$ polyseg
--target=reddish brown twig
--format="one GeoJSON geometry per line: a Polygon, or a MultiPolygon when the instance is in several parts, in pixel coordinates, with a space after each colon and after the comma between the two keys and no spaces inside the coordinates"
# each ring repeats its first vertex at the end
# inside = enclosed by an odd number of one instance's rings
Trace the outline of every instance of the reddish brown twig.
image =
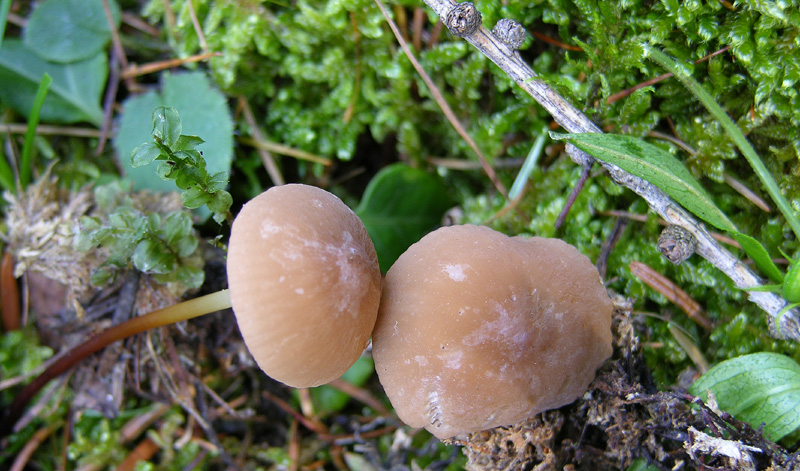
{"type": "Polygon", "coordinates": [[[713,326],[712,322],[703,315],[703,311],[700,305],[688,294],[670,280],[644,263],[636,261],[631,261],[630,265],[630,269],[632,273],[646,284],[661,294],[687,314],[686,315],[706,330],[711,330],[713,326]]]}

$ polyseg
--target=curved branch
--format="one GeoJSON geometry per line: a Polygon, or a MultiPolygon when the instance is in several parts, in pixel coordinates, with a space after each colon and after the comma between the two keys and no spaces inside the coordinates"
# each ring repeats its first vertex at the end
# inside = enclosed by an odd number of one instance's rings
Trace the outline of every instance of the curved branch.
{"type": "MultiPolygon", "coordinates": [[[[695,236],[697,243],[697,253],[730,278],[738,288],[748,288],[762,285],[761,280],[755,273],[712,238],[703,225],[654,185],[611,164],[597,160],[605,168],[616,183],[630,189],[643,198],[653,210],[669,223],[682,227],[695,236]]],[[[538,80],[535,72],[524,62],[516,51],[510,48],[485,27],[481,26],[469,34],[461,36],[496,64],[521,88],[534,98],[553,118],[558,124],[571,133],[602,132],[597,126],[544,82],[538,80]]],[[[773,336],[800,341],[800,315],[793,309],[780,317],[778,312],[787,304],[785,300],[773,293],[748,291],[749,299],[769,315],[773,336]],[[776,321],[780,323],[780,329],[775,328],[776,321]]],[[[447,24],[446,19],[457,4],[449,0],[423,0],[447,24]]],[[[571,145],[567,145],[567,152],[575,163],[584,166],[596,159],[571,145]]]]}

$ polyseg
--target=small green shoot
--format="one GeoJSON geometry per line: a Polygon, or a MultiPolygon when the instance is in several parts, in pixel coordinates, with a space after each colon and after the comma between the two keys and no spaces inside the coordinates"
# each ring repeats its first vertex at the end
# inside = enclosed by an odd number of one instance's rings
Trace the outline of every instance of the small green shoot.
{"type": "Polygon", "coordinates": [[[131,166],[135,168],[150,164],[155,161],[160,161],[156,173],[164,180],[172,180],[182,192],[181,197],[187,208],[194,209],[207,206],[213,214],[213,219],[218,223],[231,218],[229,210],[232,203],[231,195],[225,189],[228,184],[228,176],[225,171],[209,175],[206,169],[206,162],[196,147],[204,142],[200,137],[181,134],[182,128],[180,117],[176,109],[160,106],[152,112],[153,135],[154,141],[142,144],[133,150],[131,157],[131,166]]]}
{"type": "Polygon", "coordinates": [[[758,155],[739,128],[723,109],[716,102],[710,94],[682,68],[679,64],[657,49],[649,45],[644,45],[644,49],[648,57],[666,69],[682,82],[684,86],[698,98],[701,102],[718,121],[729,136],[738,147],[753,169],[794,232],[796,237],[800,238],[800,221],[795,215],[791,206],[781,193],[776,182],[763,163],[758,155]]]}
{"type": "Polygon", "coordinates": [[[787,356],[774,353],[757,353],[738,357],[720,363],[701,376],[688,390],[692,394],[708,400],[706,391],[712,391],[720,408],[741,420],[748,422],[754,427],[764,426],[763,432],[769,440],[777,441],[800,428],[800,365],[787,356]]]}
{"type": "Polygon", "coordinates": [[[513,201],[519,196],[533,171],[539,158],[541,155],[548,135],[546,129],[542,129],[537,137],[520,170],[509,192],[509,200],[513,201]]]}
{"type": "Polygon", "coordinates": [[[90,281],[94,286],[102,286],[112,280],[119,272],[132,266],[143,273],[150,275],[160,283],[179,282],[190,288],[196,288],[202,285],[204,278],[201,261],[195,253],[199,240],[192,230],[191,216],[186,211],[177,211],[163,215],[156,213],[146,214],[136,209],[121,187],[112,184],[97,188],[95,192],[97,205],[101,212],[107,211],[104,217],[83,216],[80,220],[81,230],[75,237],[74,245],[77,250],[86,251],[98,247],[107,248],[109,255],[105,263],[91,274],[90,281]]]}
{"type": "Polygon", "coordinates": [[[49,74],[44,73],[41,79],[28,120],[28,125],[22,151],[22,156],[19,169],[20,184],[22,188],[26,187],[30,181],[33,162],[34,141],[42,107],[46,96],[53,79],[49,74]]]}

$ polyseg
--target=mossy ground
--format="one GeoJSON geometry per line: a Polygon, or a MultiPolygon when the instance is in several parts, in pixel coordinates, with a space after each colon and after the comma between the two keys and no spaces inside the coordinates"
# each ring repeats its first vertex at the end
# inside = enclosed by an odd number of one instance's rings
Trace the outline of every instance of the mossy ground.
{"type": "MultiPolygon", "coordinates": [[[[396,160],[441,176],[460,209],[460,223],[486,223],[502,232],[564,238],[593,260],[607,256],[605,280],[609,289],[632,301],[640,352],[660,390],[671,390],[696,367],[668,329],[670,322],[686,331],[710,363],[757,351],[782,352],[800,361],[798,344],[771,338],[764,315],[726,277],[697,255],[677,267],[665,260],[654,247],[662,226],[639,197],[613,184],[601,171],[593,172],[560,230],[553,226],[581,172],[556,142],[549,142],[516,210],[495,218],[506,204],[480,170],[462,170],[446,162],[475,163],[477,158],[445,118],[398,45],[373,0],[258,1],[254,0],[119,1],[125,13],[144,19],[157,29],[155,36],[127,29],[122,36],[129,60],[142,63],[208,51],[221,53],[204,64],[186,67],[207,71],[235,109],[238,97],[248,101],[267,139],[334,160],[331,168],[282,156],[277,160],[285,179],[329,187],[349,203],[357,202],[372,174],[396,160]],[[715,327],[707,332],[629,271],[631,261],[641,262],[667,277],[696,300],[715,327]],[[623,212],[629,216],[611,250],[605,248],[623,212]]],[[[677,155],[742,231],[760,240],[771,254],[797,255],[798,244],[779,214],[764,212],[725,183],[732,176],[766,199],[760,183],[721,127],[677,80],[666,79],[619,98],[615,96],[665,72],[643,58],[641,44],[648,41],[681,61],[746,133],[796,211],[800,211],[800,8],[797,0],[688,1],[610,0],[476,0],[487,27],[500,18],[514,18],[531,33],[520,53],[538,74],[606,131],[644,137],[677,155]]],[[[120,381],[101,385],[101,392],[116,384],[117,418],[69,407],[84,390],[73,383],[53,385],[36,418],[10,438],[0,457],[0,466],[7,466],[37,432],[51,431],[29,463],[41,469],[112,469],[148,440],[155,445],[151,460],[135,465],[136,470],[221,469],[232,465],[244,469],[458,469],[466,463],[458,448],[443,446],[424,433],[397,432],[398,421],[365,404],[388,405],[374,376],[356,390],[365,395],[338,410],[291,391],[263,376],[249,358],[229,315],[217,315],[128,341],[115,358],[120,381]],[[150,414],[153,421],[136,429],[136,419],[150,414]]],[[[428,73],[479,147],[499,169],[499,179],[509,188],[519,170],[498,165],[508,159],[524,159],[538,133],[552,124],[549,116],[494,65],[465,42],[436,27],[436,18],[419,2],[404,0],[392,3],[391,10],[428,73]]],[[[102,176],[113,179],[116,170],[108,150],[94,157],[97,140],[71,137],[39,137],[40,155],[59,158],[53,170],[65,188],[75,189],[102,176]]],[[[0,380],[31,373],[48,355],[32,327],[0,337],[0,380]]],[[[240,144],[235,150],[231,189],[236,207],[271,184],[255,150],[240,144]]],[[[225,284],[218,253],[207,256],[206,285],[225,284]]],[[[96,330],[107,317],[77,319],[73,314],[62,322],[96,330]]],[[[646,449],[630,446],[613,463],[626,466],[646,449]]],[[[567,426],[559,439],[578,443],[581,431],[567,426]]],[[[210,225],[200,227],[201,235],[212,240],[221,230],[210,225]]],[[[237,133],[250,134],[250,126],[236,113],[237,133]]],[[[115,302],[119,295],[112,290],[93,302],[115,302]]],[[[0,400],[7,405],[14,390],[5,389],[0,400]]],[[[139,85],[152,86],[156,78],[143,78],[139,85]]],[[[21,17],[30,11],[15,3],[21,17]]],[[[588,414],[577,405],[570,413],[588,414]]],[[[1,107],[8,121],[15,115],[1,107]]],[[[11,25],[6,35],[20,32],[11,25]]],[[[96,363],[81,368],[103,369],[96,363]]],[[[130,90],[119,92],[118,103],[130,90]]]]}

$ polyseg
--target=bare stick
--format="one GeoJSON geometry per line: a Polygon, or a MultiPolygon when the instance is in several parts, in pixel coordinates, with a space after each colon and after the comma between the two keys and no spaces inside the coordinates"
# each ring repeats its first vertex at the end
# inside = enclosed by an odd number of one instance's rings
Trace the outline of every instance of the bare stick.
{"type": "MultiPolygon", "coordinates": [[[[743,263],[713,239],[702,224],[654,185],[615,166],[598,160],[608,171],[610,176],[615,182],[632,190],[644,199],[652,209],[669,223],[680,226],[695,236],[697,243],[696,252],[724,273],[740,288],[748,288],[762,285],[761,279],[743,263]]],[[[536,74],[521,58],[518,53],[480,24],[477,28],[455,33],[466,40],[501,68],[521,88],[529,94],[566,130],[572,133],[601,132],[599,128],[577,109],[546,84],[536,78],[536,74]]],[[[773,336],[788,338],[800,341],[800,316],[795,309],[782,316],[777,315],[786,304],[785,300],[773,293],[748,291],[749,299],[770,315],[773,336]],[[780,331],[774,328],[775,321],[780,322],[780,331]]],[[[469,23],[469,19],[457,13],[457,4],[450,0],[424,0],[452,31],[460,25],[453,22],[469,23]]],[[[574,162],[584,167],[593,160],[591,156],[568,144],[567,151],[574,162]]]]}

